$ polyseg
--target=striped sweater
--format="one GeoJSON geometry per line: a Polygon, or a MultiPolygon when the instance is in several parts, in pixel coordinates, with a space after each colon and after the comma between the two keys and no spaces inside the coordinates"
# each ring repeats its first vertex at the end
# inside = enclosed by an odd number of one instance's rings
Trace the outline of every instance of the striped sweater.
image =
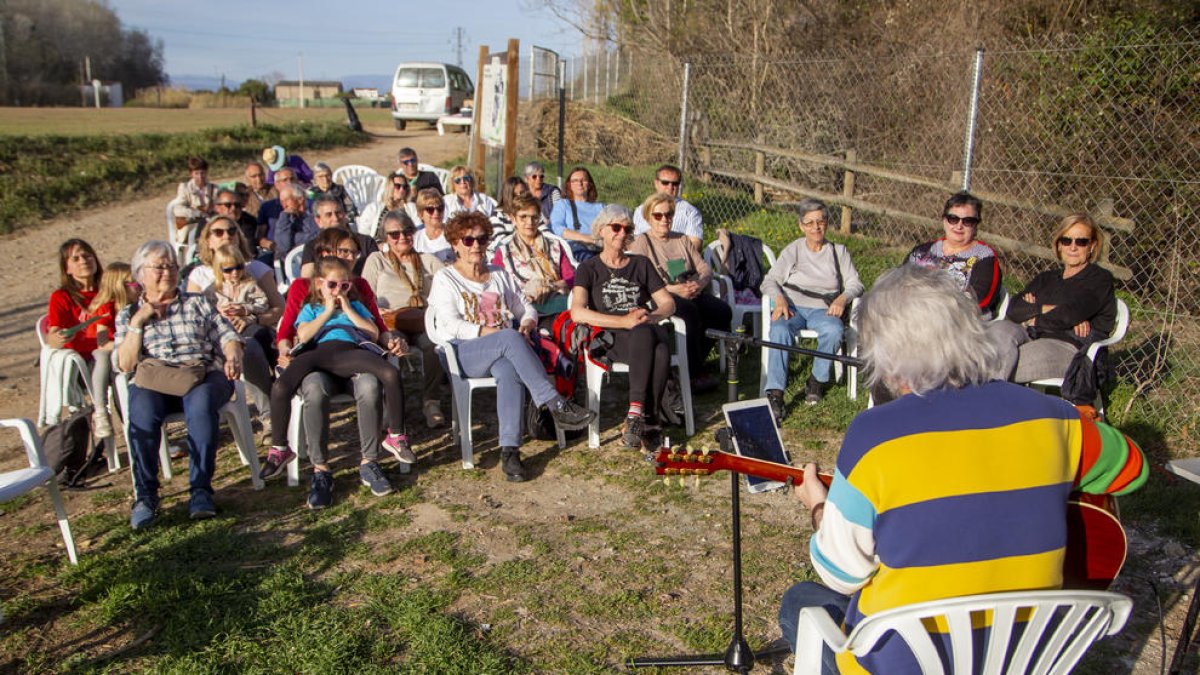
{"type": "MultiPolygon", "coordinates": [[[[810,542],[811,563],[828,587],[852,596],[846,618],[847,631],[870,614],[904,605],[950,597],[1018,590],[1061,588],[1066,537],[1066,502],[1070,492],[1125,494],[1145,482],[1148,467],[1136,445],[1113,427],[1083,419],[1070,403],[1013,384],[996,381],[984,385],[905,396],[859,415],[849,427],[840,451],[821,526],[810,542]]],[[[850,653],[838,655],[842,672],[906,672],[916,664],[899,640],[890,639],[857,664],[850,653]]]]}

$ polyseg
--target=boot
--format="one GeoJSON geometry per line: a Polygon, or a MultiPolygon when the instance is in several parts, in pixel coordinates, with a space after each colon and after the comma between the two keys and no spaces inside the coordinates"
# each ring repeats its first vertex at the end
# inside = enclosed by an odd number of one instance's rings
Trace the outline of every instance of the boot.
{"type": "Polygon", "coordinates": [[[501,450],[501,468],[508,481],[513,482],[521,482],[525,480],[525,470],[521,462],[519,450],[517,448],[503,447],[501,450]]]}

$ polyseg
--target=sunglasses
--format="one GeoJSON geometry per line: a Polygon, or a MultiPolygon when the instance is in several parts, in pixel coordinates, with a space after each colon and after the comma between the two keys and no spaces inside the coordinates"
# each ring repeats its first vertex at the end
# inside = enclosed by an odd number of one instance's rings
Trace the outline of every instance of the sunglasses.
{"type": "Polygon", "coordinates": [[[219,202],[215,205],[221,207],[234,208],[241,208],[242,204],[235,202],[219,202]]]}
{"type": "Polygon", "coordinates": [[[469,176],[461,176],[452,180],[456,184],[469,183],[473,183],[473,178],[469,176]]]}
{"type": "Polygon", "coordinates": [[[327,280],[325,282],[325,286],[329,291],[339,290],[343,292],[347,291],[352,285],[350,281],[344,281],[327,280]]]}
{"type": "Polygon", "coordinates": [[[981,221],[980,217],[961,217],[948,213],[943,215],[944,220],[951,225],[958,225],[960,222],[967,227],[976,227],[981,221]]]}
{"type": "MultiPolygon", "coordinates": [[[[627,233],[633,233],[633,226],[628,224],[613,223],[609,225],[613,232],[619,234],[623,231],[627,233]]],[[[657,216],[658,214],[654,214],[657,216]]]]}
{"type": "Polygon", "coordinates": [[[474,236],[468,235],[461,238],[463,245],[469,248],[473,247],[477,244],[485,246],[492,240],[490,235],[474,236]]]}
{"type": "Polygon", "coordinates": [[[526,177],[530,179],[542,180],[545,176],[542,174],[531,174],[526,177]]]}
{"type": "Polygon", "coordinates": [[[233,236],[233,230],[228,228],[211,228],[209,232],[211,236],[222,237],[233,236]]]}
{"type": "Polygon", "coordinates": [[[415,158],[409,158],[411,159],[406,159],[399,161],[403,165],[413,165],[418,163],[418,160],[415,158]]]}
{"type": "Polygon", "coordinates": [[[1058,238],[1057,242],[1060,246],[1067,247],[1071,246],[1073,244],[1077,247],[1083,248],[1089,246],[1092,240],[1090,237],[1080,237],[1074,238],[1063,236],[1058,238]]]}
{"type": "Polygon", "coordinates": [[[142,288],[141,284],[135,281],[124,282],[125,289],[129,292],[141,292],[142,288]]]}
{"type": "Polygon", "coordinates": [[[669,220],[673,219],[674,214],[673,210],[668,212],[652,212],[651,215],[654,220],[658,221],[669,220]]]}
{"type": "Polygon", "coordinates": [[[669,181],[668,180],[656,179],[660,184],[665,186],[672,187],[677,187],[681,185],[681,180],[669,181]]]}
{"type": "Polygon", "coordinates": [[[405,182],[403,183],[392,183],[394,189],[407,189],[409,185],[405,182]]]}
{"type": "Polygon", "coordinates": [[[440,213],[444,212],[445,208],[444,206],[432,206],[428,207],[424,207],[423,210],[426,214],[440,213]]]}
{"type": "Polygon", "coordinates": [[[386,236],[390,239],[395,239],[397,240],[403,237],[407,237],[411,238],[415,233],[415,230],[404,229],[402,230],[398,230],[386,231],[386,236]]]}
{"type": "Polygon", "coordinates": [[[245,268],[245,264],[240,263],[229,267],[222,267],[222,272],[226,274],[230,274],[234,272],[243,271],[245,268]]]}

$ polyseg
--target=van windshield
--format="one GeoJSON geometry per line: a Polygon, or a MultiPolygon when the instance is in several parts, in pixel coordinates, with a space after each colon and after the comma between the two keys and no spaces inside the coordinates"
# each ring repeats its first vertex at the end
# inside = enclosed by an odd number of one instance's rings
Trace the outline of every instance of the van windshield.
{"type": "Polygon", "coordinates": [[[444,88],[446,84],[444,70],[437,68],[403,68],[396,74],[395,87],[400,88],[444,88]]]}

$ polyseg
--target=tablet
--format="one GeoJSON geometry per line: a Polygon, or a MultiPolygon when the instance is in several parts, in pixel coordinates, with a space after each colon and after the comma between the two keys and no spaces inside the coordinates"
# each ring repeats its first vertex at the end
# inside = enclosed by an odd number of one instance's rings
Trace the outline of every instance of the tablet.
{"type": "MultiPolygon", "coordinates": [[[[731,431],[734,450],[738,455],[751,458],[790,466],[790,461],[784,447],[777,423],[773,416],[768,399],[762,398],[725,404],[722,408],[726,422],[731,431]]],[[[783,482],[773,481],[746,475],[748,491],[754,493],[777,489],[786,486],[783,482]]]]}

